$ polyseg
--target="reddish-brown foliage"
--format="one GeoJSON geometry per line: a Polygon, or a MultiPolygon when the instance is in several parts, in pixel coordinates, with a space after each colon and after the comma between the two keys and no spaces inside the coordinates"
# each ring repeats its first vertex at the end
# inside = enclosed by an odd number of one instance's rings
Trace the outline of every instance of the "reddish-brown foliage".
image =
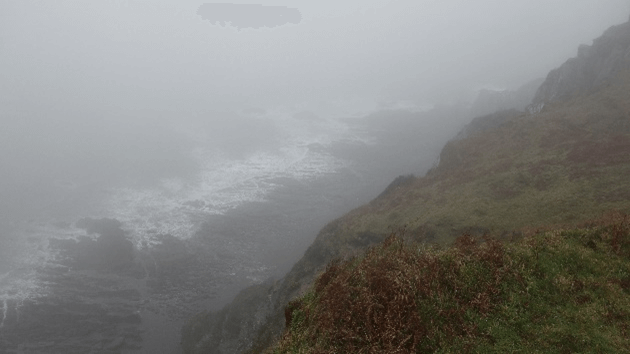
{"type": "Polygon", "coordinates": [[[457,239],[450,258],[436,257],[429,252],[421,253],[405,245],[402,239],[392,235],[379,246],[370,249],[364,258],[331,263],[315,284],[319,304],[317,313],[311,313],[312,323],[316,324],[313,342],[321,335],[331,342],[327,344],[342,352],[403,353],[439,349],[441,341],[454,337],[475,337],[482,336],[467,318],[471,311],[483,316],[493,310],[496,297],[501,294],[500,285],[504,277],[510,272],[503,265],[504,253],[503,246],[498,240],[486,239],[481,244],[471,236],[465,235],[457,239]],[[474,281],[461,280],[464,272],[471,272],[468,276],[477,277],[474,281]],[[472,261],[484,269],[467,269],[472,261]],[[428,335],[435,337],[427,340],[428,335]]]}

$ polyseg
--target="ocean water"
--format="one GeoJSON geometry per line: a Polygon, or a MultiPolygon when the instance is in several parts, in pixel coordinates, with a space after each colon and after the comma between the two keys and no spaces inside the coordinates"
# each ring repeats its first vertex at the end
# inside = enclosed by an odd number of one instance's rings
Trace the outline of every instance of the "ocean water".
{"type": "Polygon", "coordinates": [[[343,120],[280,108],[257,114],[249,120],[274,127],[269,141],[254,135],[235,134],[234,141],[215,142],[221,134],[174,122],[170,129],[186,139],[186,159],[194,162],[195,169],[182,174],[170,173],[146,183],[103,183],[81,180],[63,179],[50,184],[46,205],[21,220],[5,220],[0,231],[0,352],[12,353],[148,352],[162,347],[176,353],[179,328],[185,319],[205,306],[211,308],[223,304],[241,288],[281,274],[300,254],[326,220],[341,211],[360,203],[350,195],[363,181],[351,161],[334,155],[329,148],[337,143],[373,145],[370,136],[352,130],[343,120]],[[85,257],[99,247],[101,234],[76,226],[82,218],[115,219],[133,246],[135,265],[112,269],[85,257]],[[247,148],[234,153],[229,145],[249,144],[248,140],[256,140],[247,148]],[[284,252],[295,252],[285,259],[278,259],[284,252]],[[343,184],[355,184],[352,189],[343,184]]]}

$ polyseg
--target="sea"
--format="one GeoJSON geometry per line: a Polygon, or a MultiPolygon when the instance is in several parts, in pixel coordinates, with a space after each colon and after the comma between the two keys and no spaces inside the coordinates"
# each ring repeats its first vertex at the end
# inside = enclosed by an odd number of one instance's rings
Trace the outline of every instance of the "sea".
{"type": "Polygon", "coordinates": [[[198,312],[219,310],[246,286],[281,278],[300,257],[326,223],[376,196],[397,175],[420,171],[426,167],[413,165],[374,170],[368,151],[379,148],[379,142],[369,128],[355,124],[376,108],[371,106],[349,112],[315,112],[286,107],[240,110],[229,115],[234,122],[213,130],[214,120],[203,121],[203,113],[194,119],[173,120],[161,125],[163,131],[177,136],[176,153],[164,160],[172,146],[137,153],[124,141],[125,149],[116,149],[116,156],[101,159],[103,172],[110,163],[113,169],[135,171],[130,178],[121,172],[105,178],[106,173],[55,173],[42,186],[34,187],[28,183],[5,184],[3,207],[6,212],[0,218],[0,353],[180,353],[179,339],[181,326],[198,312]],[[24,210],[12,213],[12,205],[19,205],[24,210]],[[134,165],[150,166],[137,173],[134,165]],[[29,199],[28,207],[23,207],[20,198],[29,199]]]}

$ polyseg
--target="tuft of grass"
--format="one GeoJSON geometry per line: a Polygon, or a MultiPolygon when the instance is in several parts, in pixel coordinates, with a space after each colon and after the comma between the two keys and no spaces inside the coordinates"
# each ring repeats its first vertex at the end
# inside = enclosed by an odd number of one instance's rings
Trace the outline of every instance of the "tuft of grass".
{"type": "Polygon", "coordinates": [[[554,229],[525,236],[517,241],[509,242],[487,237],[460,236],[450,247],[443,248],[405,241],[395,234],[364,253],[345,260],[334,260],[317,278],[306,294],[290,303],[285,312],[287,327],[285,334],[267,353],[322,353],[539,352],[565,353],[576,352],[630,352],[630,218],[619,213],[572,229],[554,229]]]}

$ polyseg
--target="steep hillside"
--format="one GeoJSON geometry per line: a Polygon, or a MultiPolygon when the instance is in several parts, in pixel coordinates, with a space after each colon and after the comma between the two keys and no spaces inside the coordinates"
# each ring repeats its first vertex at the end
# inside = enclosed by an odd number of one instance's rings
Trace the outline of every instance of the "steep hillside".
{"type": "Polygon", "coordinates": [[[594,40],[592,45],[583,45],[578,48],[578,57],[569,59],[564,65],[550,72],[545,81],[537,92],[530,107],[532,111],[539,112],[546,103],[564,101],[573,97],[588,95],[609,84],[617,82],[620,73],[630,68],[630,22],[611,27],[600,37],[594,40]]]}
{"type": "MultiPolygon", "coordinates": [[[[569,61],[556,71],[567,73],[563,80],[581,87],[565,95],[561,85],[554,85],[558,77],[552,71],[538,91],[536,114],[508,111],[477,118],[455,139],[447,144],[441,152],[439,164],[423,177],[399,177],[376,199],[332,222],[322,230],[302,258],[282,280],[247,289],[230,305],[217,314],[202,314],[191,320],[183,330],[183,345],[187,353],[261,352],[281,334],[291,313],[285,316],[285,306],[297,296],[307,294],[315,277],[333,259],[361,253],[369,246],[382,241],[393,231],[404,229],[407,240],[423,243],[449,244],[463,233],[475,236],[487,233],[501,237],[522,235],[526,230],[552,224],[575,225],[596,218],[611,210],[630,212],[630,131],[630,72],[624,69],[630,58],[617,55],[607,56],[609,47],[622,47],[630,35],[627,30],[629,23],[609,29],[603,38],[614,32],[609,46],[593,45],[590,56],[581,55],[569,61]],[[566,67],[588,67],[592,56],[612,58],[608,65],[594,67],[605,71],[614,66],[614,74],[596,73],[593,77],[608,79],[598,82],[576,78],[581,74],[566,67]]],[[[595,43],[605,43],[599,38],[595,43]]]]}
{"type": "Polygon", "coordinates": [[[441,249],[420,244],[409,244],[394,236],[359,256],[330,264],[305,295],[288,303],[285,319],[288,329],[281,340],[266,353],[390,353],[471,352],[475,353],[536,352],[599,352],[620,353],[630,351],[630,226],[626,216],[615,215],[576,229],[547,231],[528,236],[517,242],[507,243],[491,239],[477,240],[469,236],[459,237],[451,248],[441,249]]]}
{"type": "Polygon", "coordinates": [[[511,111],[475,119],[462,138],[449,142],[441,152],[439,165],[424,177],[410,180],[341,219],[335,240],[330,240],[338,247],[364,233],[386,234],[392,226],[405,225],[413,235],[432,241],[445,242],[464,232],[507,232],[529,226],[580,221],[594,217],[610,209],[626,209],[629,195],[630,182],[626,177],[630,171],[630,77],[624,72],[625,82],[610,86],[586,98],[579,98],[549,106],[546,112],[531,117],[511,111]]]}

